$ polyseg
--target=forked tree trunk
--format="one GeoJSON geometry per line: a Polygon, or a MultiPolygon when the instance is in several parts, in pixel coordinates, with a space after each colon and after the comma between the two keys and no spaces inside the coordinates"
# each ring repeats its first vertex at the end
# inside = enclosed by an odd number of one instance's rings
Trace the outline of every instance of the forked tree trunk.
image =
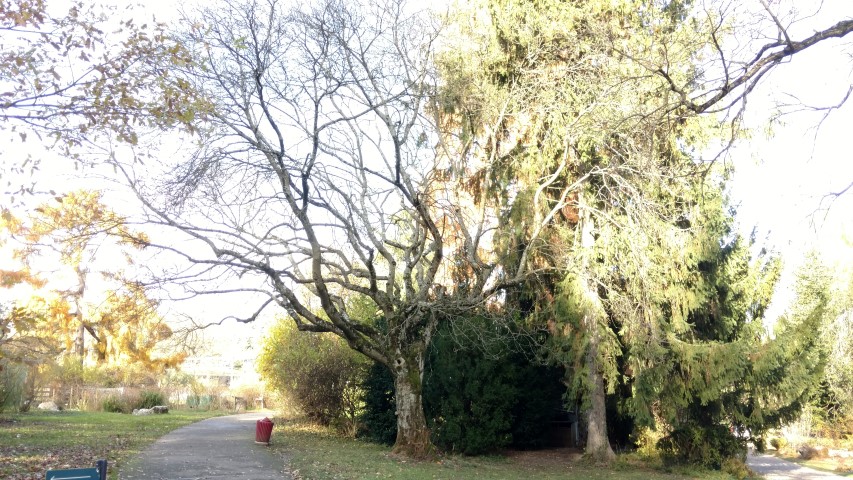
{"type": "Polygon", "coordinates": [[[395,382],[395,392],[397,427],[397,435],[393,453],[419,459],[431,457],[435,452],[434,448],[430,440],[430,433],[427,425],[422,403],[423,352],[417,352],[411,355],[398,355],[392,368],[395,382]]]}
{"type": "Polygon", "coordinates": [[[592,331],[587,354],[587,363],[589,387],[589,409],[587,413],[587,430],[586,455],[596,461],[609,462],[614,459],[615,455],[608,441],[606,413],[606,395],[603,376],[598,359],[598,332],[592,331]]]}

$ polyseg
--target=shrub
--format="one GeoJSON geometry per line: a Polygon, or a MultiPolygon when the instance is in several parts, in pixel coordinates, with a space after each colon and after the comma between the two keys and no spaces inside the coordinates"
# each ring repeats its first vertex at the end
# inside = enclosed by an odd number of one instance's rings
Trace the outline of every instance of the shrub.
{"type": "MultiPolygon", "coordinates": [[[[424,406],[435,444],[442,449],[471,455],[493,451],[504,447],[533,448],[545,445],[547,430],[555,410],[561,408],[563,388],[560,383],[560,372],[532,364],[521,354],[500,354],[490,351],[482,344],[458,345],[446,326],[437,332],[426,359],[423,395],[424,406]]],[[[384,366],[375,365],[370,368],[363,385],[365,406],[361,421],[360,436],[386,444],[394,443],[396,435],[396,425],[393,378],[384,366]]],[[[462,329],[485,329],[485,320],[467,319],[456,326],[462,329]]],[[[481,338],[471,330],[466,338],[481,338]]]]}
{"type": "Polygon", "coordinates": [[[828,456],[828,448],[820,446],[803,445],[798,449],[798,453],[801,458],[807,460],[825,458],[828,456]]]}
{"type": "Polygon", "coordinates": [[[456,325],[456,331],[451,333],[449,325],[437,332],[430,350],[424,384],[424,396],[425,410],[432,427],[433,440],[436,445],[448,451],[472,455],[494,451],[511,445],[518,448],[535,448],[546,444],[546,434],[555,411],[561,408],[563,389],[559,381],[561,376],[555,370],[533,365],[521,353],[509,353],[470,341],[465,345],[458,345],[456,335],[469,340],[479,338],[477,334],[489,328],[484,319],[473,318],[456,325]]]}
{"type": "Polygon", "coordinates": [[[364,393],[364,409],[360,419],[360,427],[358,436],[362,437],[374,442],[390,445],[395,442],[397,432],[396,409],[393,377],[385,366],[375,363],[369,368],[362,385],[364,393]]]}
{"type": "Polygon", "coordinates": [[[436,338],[430,359],[430,370],[425,382],[426,411],[431,420],[434,442],[444,450],[472,455],[479,454],[507,446],[512,442],[512,412],[515,398],[519,392],[515,384],[519,373],[512,366],[485,359],[470,349],[465,348],[455,352],[447,344],[453,344],[454,340],[441,335],[436,338]]]}
{"type": "Polygon", "coordinates": [[[129,410],[126,403],[120,397],[114,396],[110,396],[102,400],[101,407],[104,412],[117,413],[128,413],[129,410]]]}
{"type": "Polygon", "coordinates": [[[721,469],[724,462],[732,458],[743,459],[746,449],[745,442],[733,435],[725,425],[702,425],[694,422],[690,422],[679,426],[658,442],[658,448],[665,463],[669,464],[678,463],[692,464],[715,469],[721,469]]]}
{"type": "Polygon", "coordinates": [[[265,341],[259,361],[259,370],[270,386],[285,396],[293,399],[298,405],[300,410],[313,420],[323,425],[330,425],[348,433],[354,433],[358,416],[361,412],[361,396],[360,387],[368,365],[367,359],[350,348],[334,335],[299,332],[290,321],[282,320],[272,329],[271,334],[265,341]]]}
{"type": "Polygon", "coordinates": [[[755,449],[757,453],[765,453],[766,449],[766,441],[763,437],[759,437],[754,439],[753,440],[753,444],[755,449]]]}
{"type": "Polygon", "coordinates": [[[787,440],[783,437],[781,437],[771,438],[770,443],[772,447],[779,451],[783,450],[788,444],[787,440]]]}
{"type": "Polygon", "coordinates": [[[632,438],[633,442],[636,446],[638,455],[647,460],[653,460],[660,457],[660,453],[658,447],[658,443],[663,436],[662,432],[646,427],[641,427],[634,431],[632,438]]]}
{"type": "Polygon", "coordinates": [[[144,408],[149,409],[155,406],[162,405],[166,405],[166,401],[163,394],[159,391],[151,390],[143,391],[140,396],[136,403],[134,408],[144,408]]]}
{"type": "Polygon", "coordinates": [[[9,410],[17,410],[23,405],[25,386],[27,375],[27,370],[24,366],[10,362],[4,359],[0,359],[0,411],[9,410]]]}
{"type": "Polygon", "coordinates": [[[166,399],[171,399],[185,397],[193,393],[198,389],[198,382],[195,377],[187,373],[178,371],[168,370],[165,374],[161,376],[158,383],[159,389],[163,394],[166,399]]]}
{"type": "MultiPolygon", "coordinates": [[[[241,397],[243,400],[245,408],[250,410],[259,404],[259,400],[264,396],[258,385],[243,385],[236,390],[236,396],[241,397]]],[[[266,398],[264,403],[267,403],[266,398]]]]}
{"type": "Polygon", "coordinates": [[[723,461],[721,470],[724,472],[729,474],[737,480],[743,480],[754,477],[753,475],[743,460],[736,458],[729,458],[723,461]]]}

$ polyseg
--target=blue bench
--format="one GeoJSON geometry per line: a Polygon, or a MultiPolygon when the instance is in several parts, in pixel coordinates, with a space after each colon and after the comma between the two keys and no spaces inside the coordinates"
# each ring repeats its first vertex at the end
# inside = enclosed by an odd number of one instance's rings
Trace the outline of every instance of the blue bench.
{"type": "Polygon", "coordinates": [[[106,480],[107,476],[107,460],[99,460],[97,463],[97,467],[93,468],[68,469],[60,470],[50,470],[46,472],[46,480],[106,480]]]}

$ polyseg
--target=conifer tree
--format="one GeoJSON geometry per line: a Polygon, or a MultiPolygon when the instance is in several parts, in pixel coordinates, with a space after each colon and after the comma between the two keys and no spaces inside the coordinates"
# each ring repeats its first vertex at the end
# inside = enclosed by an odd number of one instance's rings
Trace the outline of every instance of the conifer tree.
{"type": "MultiPolygon", "coordinates": [[[[642,71],[613,58],[605,31],[615,32],[628,42],[650,41],[629,7],[600,2],[583,6],[551,3],[493,2],[490,6],[494,32],[472,28],[470,34],[487,46],[477,63],[449,55],[443,65],[448,76],[468,77],[467,88],[448,91],[462,99],[451,113],[461,131],[457,138],[476,156],[487,159],[473,176],[483,180],[472,186],[482,202],[490,202],[507,212],[498,242],[507,251],[519,250],[532,242],[538,245],[529,256],[508,256],[508,265],[527,262],[550,267],[550,273],[530,279],[527,287],[548,292],[526,308],[536,316],[547,318],[553,333],[564,339],[565,350],[554,357],[568,368],[567,384],[582,397],[588,420],[587,453],[604,460],[613,456],[606,436],[605,395],[619,379],[615,361],[621,354],[620,333],[649,338],[662,328],[652,295],[678,295],[682,292],[655,290],[662,283],[676,284],[691,273],[679,261],[685,256],[680,247],[694,236],[689,221],[700,214],[700,167],[681,151],[677,138],[700,134],[701,121],[672,115],[665,107],[665,85],[643,79],[642,71]]],[[[683,75],[689,75],[690,63],[682,63],[683,75]]],[[[678,301],[689,302],[684,294],[678,301]]]]}
{"type": "MultiPolygon", "coordinates": [[[[551,355],[568,368],[567,384],[584,402],[588,424],[587,453],[602,460],[613,457],[606,435],[605,396],[619,382],[628,382],[634,391],[626,406],[641,424],[652,424],[658,415],[672,428],[689,405],[719,401],[720,391],[736,391],[732,398],[758,398],[771,383],[757,382],[750,391],[735,387],[751,373],[750,348],[779,349],[783,343],[759,343],[762,311],[756,306],[767,304],[777,269],[774,262],[753,265],[739,274],[763,285],[762,295],[732,286],[732,296],[727,295],[718,270],[752,263],[737,239],[733,241],[722,190],[729,173],[723,163],[699,157],[715,143],[731,144],[738,125],[700,114],[746,96],[756,78],[752,66],[766,73],[778,61],[815,43],[817,36],[797,43],[797,47],[765,57],[777,47],[766,44],[746,68],[734,68],[729,55],[715,41],[724,33],[708,11],[697,12],[690,2],[671,2],[663,6],[642,1],[546,2],[494,0],[458,24],[475,48],[452,51],[440,61],[446,81],[441,106],[450,140],[469,157],[467,186],[478,201],[505,213],[496,241],[501,251],[522,252],[504,257],[511,270],[524,261],[544,268],[525,285],[533,293],[516,296],[519,310],[547,322],[558,345],[551,355]],[[719,87],[699,62],[708,48],[718,48],[727,75],[719,87]],[[669,383],[669,376],[681,367],[682,379],[669,383]],[[744,309],[736,295],[753,298],[744,309]],[[714,308],[733,310],[722,317],[714,308]]],[[[801,388],[767,411],[794,407],[801,388]]],[[[840,24],[825,31],[845,36],[850,28],[840,24]]],[[[728,412],[736,423],[748,414],[728,412]]],[[[814,370],[803,369],[804,379],[814,370]]]]}

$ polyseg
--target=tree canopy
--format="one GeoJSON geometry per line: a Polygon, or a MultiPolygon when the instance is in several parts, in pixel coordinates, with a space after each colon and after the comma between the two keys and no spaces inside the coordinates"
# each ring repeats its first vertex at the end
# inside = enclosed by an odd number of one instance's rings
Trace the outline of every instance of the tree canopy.
{"type": "MultiPolygon", "coordinates": [[[[772,379],[768,372],[785,362],[778,355],[800,342],[813,342],[820,319],[800,317],[790,335],[768,341],[762,337],[763,313],[778,275],[777,261],[752,263],[742,241],[732,237],[724,189],[729,173],[726,163],[701,157],[716,145],[730,145],[739,138],[740,116],[713,116],[743,101],[758,79],[782,59],[816,43],[817,39],[850,33],[845,21],[801,42],[759,44],[756,55],[741,65],[732,59],[745,53],[724,51],[724,37],[741,19],[724,16],[715,6],[695,6],[686,1],[653,6],[646,2],[591,2],[583,3],[494,1],[472,6],[474,12],[488,11],[488,15],[462,15],[459,28],[473,49],[451,49],[439,62],[447,81],[444,96],[451,100],[447,125],[464,152],[479,160],[466,164],[477,170],[467,185],[479,202],[497,204],[504,213],[500,241],[519,246],[541,243],[538,247],[504,259],[511,264],[528,261],[549,266],[546,274],[527,278],[530,296],[518,298],[517,308],[546,323],[557,338],[553,359],[567,367],[570,396],[581,398],[588,413],[587,453],[600,458],[611,458],[605,419],[605,396],[623,383],[633,391],[624,405],[640,425],[654,425],[656,417],[677,431],[694,401],[706,413],[714,403],[717,413],[696,422],[714,429],[724,420],[739,428],[746,422],[757,433],[800,407],[812,391],[809,385],[819,375],[820,361],[772,379]],[[755,349],[772,351],[759,358],[746,354],[755,349]],[[758,379],[746,389],[737,386],[747,378],[758,379]]],[[[692,446],[677,444],[675,450],[690,451],[692,446]]]]}
{"type": "Polygon", "coordinates": [[[189,105],[186,86],[172,81],[162,65],[188,62],[187,51],[171,38],[164,25],[153,19],[149,22],[135,23],[131,10],[100,7],[81,1],[67,2],[63,5],[39,0],[4,0],[0,5],[0,30],[3,34],[4,50],[0,60],[0,131],[9,134],[7,157],[0,172],[6,177],[5,194],[34,193],[37,189],[33,174],[41,168],[41,157],[14,158],[25,152],[27,142],[38,142],[55,148],[64,159],[83,162],[93,150],[105,151],[104,144],[121,143],[136,145],[141,135],[153,126],[162,127],[181,124],[191,129],[190,118],[204,109],[200,104],[189,105]],[[15,183],[16,179],[32,181],[22,184],[15,183]]]}
{"type": "MultiPolygon", "coordinates": [[[[4,317],[8,349],[18,343],[49,345],[47,352],[55,356],[65,351],[81,359],[90,355],[99,363],[126,365],[134,363],[158,370],[179,364],[185,354],[179,351],[170,353],[157,350],[172,336],[172,331],[157,310],[157,304],[141,284],[128,278],[126,270],[133,267],[134,251],[143,248],[148,240],[145,235],[128,228],[125,218],[112,211],[102,203],[100,194],[89,191],[76,191],[36,207],[28,219],[16,219],[8,209],[3,212],[3,244],[14,249],[20,268],[0,271],[4,289],[27,283],[31,287],[32,295],[13,304],[4,317]],[[108,265],[95,259],[98,254],[124,257],[125,269],[113,261],[108,265]],[[99,291],[91,285],[100,283],[100,290],[109,285],[108,291],[99,291]],[[92,348],[86,348],[87,337],[94,342],[92,348]]],[[[24,361],[43,361],[52,355],[37,354],[45,348],[29,351],[16,347],[17,357],[24,361]]]]}

